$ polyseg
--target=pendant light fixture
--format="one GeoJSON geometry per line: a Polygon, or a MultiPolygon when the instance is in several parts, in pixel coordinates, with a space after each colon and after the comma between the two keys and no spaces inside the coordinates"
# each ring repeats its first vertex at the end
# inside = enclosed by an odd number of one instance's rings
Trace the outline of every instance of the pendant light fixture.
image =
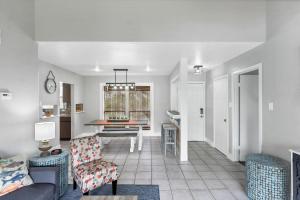
{"type": "Polygon", "coordinates": [[[195,65],[194,68],[194,73],[195,75],[199,75],[199,74],[203,73],[203,66],[201,65],[195,65]]]}
{"type": "Polygon", "coordinates": [[[107,88],[112,88],[114,90],[124,90],[122,89],[129,90],[134,90],[135,88],[135,83],[133,82],[128,82],[128,78],[127,75],[128,69],[113,69],[115,74],[114,81],[115,82],[107,82],[106,84],[107,88]],[[117,72],[125,72],[125,80],[127,81],[123,82],[117,82],[117,72]]]}

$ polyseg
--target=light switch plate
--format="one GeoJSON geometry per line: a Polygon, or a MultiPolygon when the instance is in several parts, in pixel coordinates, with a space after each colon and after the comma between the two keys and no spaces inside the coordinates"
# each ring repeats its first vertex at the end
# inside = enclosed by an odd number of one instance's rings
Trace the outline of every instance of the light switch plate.
{"type": "Polygon", "coordinates": [[[268,107],[270,112],[274,111],[274,103],[273,102],[269,102],[269,103],[268,107]]]}

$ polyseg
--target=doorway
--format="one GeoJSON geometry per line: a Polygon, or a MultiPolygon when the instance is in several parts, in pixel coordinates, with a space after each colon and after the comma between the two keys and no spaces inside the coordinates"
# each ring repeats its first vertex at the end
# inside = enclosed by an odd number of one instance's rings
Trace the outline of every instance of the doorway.
{"type": "Polygon", "coordinates": [[[171,98],[170,97],[171,110],[177,111],[180,112],[179,103],[179,96],[178,98],[179,90],[179,77],[177,76],[171,80],[170,96],[171,98]]]}
{"type": "Polygon", "coordinates": [[[214,79],[213,86],[213,107],[214,129],[214,145],[217,149],[223,153],[228,156],[228,146],[229,141],[228,136],[228,76],[226,75],[214,79]]]}
{"type": "Polygon", "coordinates": [[[253,66],[237,72],[233,73],[233,84],[234,90],[233,95],[233,104],[234,108],[233,117],[233,143],[235,151],[234,160],[244,162],[248,154],[255,153],[261,153],[262,139],[261,107],[262,91],[261,85],[262,81],[261,76],[261,64],[259,65],[253,66]]]}
{"type": "Polygon", "coordinates": [[[205,117],[204,113],[205,105],[205,84],[203,83],[188,83],[187,100],[188,98],[188,141],[204,141],[205,137],[205,117]]]}
{"type": "Polygon", "coordinates": [[[60,140],[63,141],[69,141],[72,137],[72,91],[72,85],[67,83],[62,83],[61,81],[60,86],[60,94],[59,98],[60,110],[60,140]]]}

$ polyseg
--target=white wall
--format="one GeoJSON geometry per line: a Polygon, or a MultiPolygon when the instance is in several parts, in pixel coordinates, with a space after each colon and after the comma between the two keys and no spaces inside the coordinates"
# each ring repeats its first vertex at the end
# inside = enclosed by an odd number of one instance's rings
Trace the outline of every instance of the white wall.
{"type": "MultiPolygon", "coordinates": [[[[300,27],[296,25],[300,23],[300,2],[296,1],[267,1],[267,40],[265,44],[250,51],[242,55],[207,73],[207,93],[206,97],[207,107],[207,137],[213,140],[213,118],[212,114],[213,106],[210,102],[212,102],[212,82],[213,78],[223,74],[228,74],[239,69],[251,66],[261,62],[263,63],[263,142],[263,152],[272,154],[283,158],[289,161],[289,154],[288,149],[295,147],[300,148],[300,125],[299,121],[300,117],[300,81],[299,77],[300,71],[300,27]],[[268,112],[268,102],[274,102],[274,112],[268,112]]],[[[231,88],[229,88],[229,94],[231,98],[231,88]]]]}
{"type": "MultiPolygon", "coordinates": [[[[262,45],[252,50],[225,63],[206,73],[206,138],[210,141],[214,141],[213,131],[213,79],[220,76],[227,74],[231,75],[231,73],[240,69],[255,65],[256,64],[262,62],[264,55],[264,45],[262,45]]],[[[229,128],[229,153],[232,153],[232,124],[228,122],[229,128]]],[[[229,102],[232,102],[231,93],[231,76],[228,76],[229,85],[228,92],[229,98],[229,102]]],[[[228,114],[229,114],[229,122],[231,122],[232,111],[230,107],[228,114]]]]}
{"type": "Polygon", "coordinates": [[[38,119],[38,81],[37,58],[37,45],[33,39],[34,35],[34,0],[28,0],[24,1],[20,0],[0,0],[0,28],[2,32],[2,41],[0,45],[0,88],[9,89],[13,94],[13,99],[9,101],[4,101],[0,100],[0,157],[18,154],[24,154],[29,155],[37,150],[37,145],[34,139],[34,124],[38,119]]]}
{"type": "Polygon", "coordinates": [[[232,0],[220,1],[194,0],[190,1],[182,0],[155,0],[149,1],[131,0],[127,1],[117,0],[50,0],[38,0],[36,3],[36,37],[38,41],[156,41],[180,41],[184,42],[193,41],[204,42],[213,41],[249,41],[261,42],[265,41],[265,1],[240,1],[232,0]]]}
{"type": "MultiPolygon", "coordinates": [[[[83,77],[72,72],[63,69],[48,63],[40,61],[39,64],[39,105],[59,105],[59,82],[62,82],[72,84],[74,89],[74,102],[72,102],[72,109],[74,112],[75,104],[79,103],[83,103],[84,99],[83,98],[83,77]],[[44,85],[48,74],[51,69],[54,75],[57,85],[57,89],[54,94],[50,94],[46,92],[44,85]]],[[[75,113],[72,118],[74,126],[73,132],[74,136],[75,136],[81,133],[83,128],[83,123],[84,113],[75,113]]],[[[59,144],[60,135],[59,134],[59,117],[51,119],[47,119],[47,121],[56,121],[56,137],[53,142],[53,146],[59,144]]]]}
{"type": "Polygon", "coordinates": [[[288,149],[294,147],[300,148],[300,125],[299,121],[300,117],[300,81],[299,77],[300,71],[300,26],[296,25],[300,23],[300,1],[282,1],[268,2],[267,13],[267,20],[268,24],[267,29],[267,34],[268,40],[266,44],[266,54],[264,59],[263,74],[263,148],[264,152],[278,155],[286,159],[290,159],[288,149]],[[274,112],[268,112],[268,102],[274,102],[274,112]]]}
{"type": "MultiPolygon", "coordinates": [[[[154,93],[154,134],[160,134],[161,122],[164,122],[166,119],[166,112],[169,108],[170,103],[169,91],[170,89],[168,76],[128,76],[128,81],[133,81],[137,83],[153,83],[154,93]]],[[[84,77],[84,94],[85,102],[84,100],[85,113],[85,117],[84,121],[88,122],[92,120],[99,119],[100,112],[103,112],[102,108],[100,104],[100,83],[113,82],[115,76],[100,76],[96,77],[84,77]]],[[[119,78],[118,77],[118,81],[123,79],[119,78]]],[[[89,130],[88,126],[85,130],[89,130]]]]}

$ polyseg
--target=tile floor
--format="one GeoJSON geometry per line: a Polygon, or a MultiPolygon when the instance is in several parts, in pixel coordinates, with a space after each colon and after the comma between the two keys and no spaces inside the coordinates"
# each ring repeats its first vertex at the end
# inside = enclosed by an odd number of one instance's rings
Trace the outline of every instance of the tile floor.
{"type": "Polygon", "coordinates": [[[181,162],[174,156],[169,153],[166,157],[161,153],[160,141],[160,137],[145,137],[143,147],[143,149],[139,154],[136,149],[133,153],[129,153],[129,140],[124,138],[120,139],[113,139],[103,150],[104,159],[112,161],[119,165],[118,169],[120,174],[118,184],[154,184],[159,185],[161,200],[238,200],[247,199],[243,186],[245,181],[244,168],[241,164],[232,162],[216,149],[204,142],[189,142],[189,162],[181,162]]]}

